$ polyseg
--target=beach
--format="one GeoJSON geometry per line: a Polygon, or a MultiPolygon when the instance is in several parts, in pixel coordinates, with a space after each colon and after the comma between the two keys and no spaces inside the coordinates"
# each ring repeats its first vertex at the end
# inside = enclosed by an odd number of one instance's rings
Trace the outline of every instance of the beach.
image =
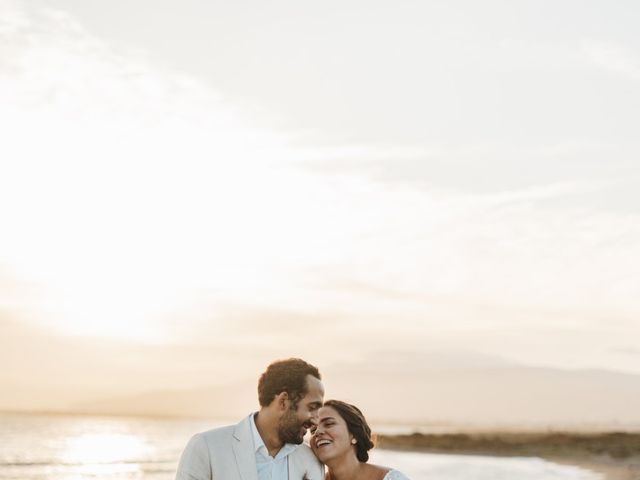
{"type": "Polygon", "coordinates": [[[470,455],[487,455],[501,457],[538,457],[559,464],[578,466],[601,474],[607,480],[640,480],[640,433],[626,432],[589,433],[585,432],[505,432],[493,431],[486,432],[433,434],[417,433],[402,435],[379,435],[378,440],[380,448],[428,453],[436,453],[470,455]]]}

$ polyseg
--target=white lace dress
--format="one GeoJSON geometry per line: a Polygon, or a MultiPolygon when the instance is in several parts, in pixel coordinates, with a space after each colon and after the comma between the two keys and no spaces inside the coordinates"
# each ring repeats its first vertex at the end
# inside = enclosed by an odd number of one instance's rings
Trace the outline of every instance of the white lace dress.
{"type": "Polygon", "coordinates": [[[390,470],[385,476],[382,480],[409,480],[409,478],[399,471],[397,470],[390,470]]]}

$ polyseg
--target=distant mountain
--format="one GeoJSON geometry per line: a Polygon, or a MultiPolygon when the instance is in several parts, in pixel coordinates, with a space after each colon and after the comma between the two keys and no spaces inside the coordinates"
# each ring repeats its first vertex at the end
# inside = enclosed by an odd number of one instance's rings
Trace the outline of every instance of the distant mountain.
{"type": "MultiPolygon", "coordinates": [[[[445,424],[456,426],[579,426],[590,425],[617,428],[631,424],[640,425],[640,376],[601,370],[564,370],[503,365],[497,366],[430,368],[422,364],[411,368],[381,370],[372,365],[359,364],[324,371],[327,398],[339,398],[358,404],[371,420],[378,423],[445,424]]],[[[248,412],[257,408],[256,388],[254,383],[237,383],[222,387],[218,386],[184,391],[155,391],[135,396],[81,403],[75,406],[78,410],[89,413],[168,415],[240,418],[248,412]]]]}
{"type": "Polygon", "coordinates": [[[243,416],[257,409],[257,391],[256,386],[248,383],[236,383],[225,386],[215,386],[186,390],[172,390],[152,391],[135,395],[110,398],[78,403],[73,406],[75,410],[83,413],[156,416],[168,416],[223,418],[234,418],[238,416],[243,416]]]}
{"type": "Polygon", "coordinates": [[[374,372],[362,371],[354,377],[347,372],[333,380],[333,386],[343,391],[352,391],[350,399],[361,404],[370,417],[391,422],[419,421],[425,423],[449,423],[457,425],[529,425],[548,426],[571,425],[615,425],[640,424],[640,380],[640,376],[600,370],[563,370],[544,368],[510,366],[483,368],[452,368],[442,369],[418,368],[414,371],[397,372],[393,375],[378,375],[374,372]],[[357,377],[357,391],[352,385],[357,377]]]}

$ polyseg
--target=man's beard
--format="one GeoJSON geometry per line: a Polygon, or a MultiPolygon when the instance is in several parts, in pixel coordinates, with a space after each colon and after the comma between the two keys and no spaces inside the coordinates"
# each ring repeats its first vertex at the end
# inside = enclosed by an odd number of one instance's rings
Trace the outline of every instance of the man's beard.
{"type": "Polygon", "coordinates": [[[278,426],[278,434],[281,441],[292,444],[302,444],[304,436],[301,433],[301,429],[305,426],[306,422],[300,422],[295,413],[295,410],[289,409],[280,420],[278,426]]]}

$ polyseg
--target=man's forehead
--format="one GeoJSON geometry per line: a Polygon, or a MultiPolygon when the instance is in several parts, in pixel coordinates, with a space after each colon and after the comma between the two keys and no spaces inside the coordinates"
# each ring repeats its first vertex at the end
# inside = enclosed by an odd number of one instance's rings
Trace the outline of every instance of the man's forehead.
{"type": "Polygon", "coordinates": [[[324,387],[321,381],[317,378],[311,375],[307,375],[307,390],[310,392],[319,392],[323,397],[324,395],[324,387]]]}
{"type": "Polygon", "coordinates": [[[307,392],[304,398],[305,403],[315,408],[319,408],[322,406],[324,395],[324,388],[320,380],[312,376],[307,376],[307,392]]]}

